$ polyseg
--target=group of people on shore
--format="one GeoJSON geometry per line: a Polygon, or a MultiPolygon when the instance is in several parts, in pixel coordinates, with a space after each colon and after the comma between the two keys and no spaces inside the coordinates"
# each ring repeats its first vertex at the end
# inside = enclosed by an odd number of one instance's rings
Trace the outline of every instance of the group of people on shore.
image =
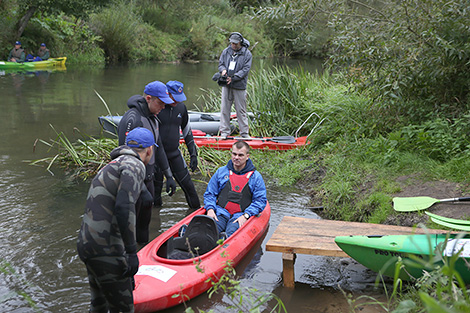
{"type": "MultiPolygon", "coordinates": [[[[119,146],[111,152],[112,161],[102,168],[92,181],[87,198],[85,211],[78,238],[77,248],[80,259],[85,263],[91,290],[91,301],[90,312],[133,312],[133,277],[138,270],[139,262],[137,255],[138,246],[149,242],[149,226],[153,207],[161,207],[164,178],[166,179],[166,191],[170,197],[175,193],[177,181],[185,195],[190,212],[199,209],[201,204],[186,163],[179,149],[181,132],[190,155],[189,169],[194,172],[198,166],[197,149],[190,126],[183,83],[174,80],[166,83],[154,81],[145,86],[143,94],[130,97],[127,102],[128,109],[121,119],[118,128],[119,146]]],[[[249,219],[263,211],[267,202],[264,180],[249,157],[250,145],[241,139],[232,146],[231,159],[211,177],[204,195],[204,205],[207,215],[215,219],[219,232],[225,232],[228,238],[249,219]]],[[[235,104],[242,139],[249,138],[248,121],[246,111],[246,83],[251,64],[251,54],[241,33],[232,33],[229,37],[230,44],[222,53],[219,63],[220,76],[227,77],[226,85],[222,87],[222,95],[220,135],[226,138],[230,133],[230,105],[235,104]]]]}
{"type": "Polygon", "coordinates": [[[21,43],[20,41],[16,41],[14,46],[15,47],[10,50],[9,55],[7,59],[8,62],[14,62],[21,63],[27,61],[41,61],[46,60],[50,58],[50,50],[47,48],[45,43],[41,43],[41,44],[36,54],[36,56],[34,56],[30,54],[26,55],[25,49],[23,48],[21,43]]]}

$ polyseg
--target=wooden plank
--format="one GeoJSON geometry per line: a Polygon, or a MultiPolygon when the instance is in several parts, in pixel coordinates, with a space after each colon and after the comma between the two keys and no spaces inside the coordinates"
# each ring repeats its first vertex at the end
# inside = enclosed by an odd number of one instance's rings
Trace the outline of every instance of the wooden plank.
{"type": "Polygon", "coordinates": [[[397,235],[429,232],[430,233],[446,233],[447,231],[443,230],[427,229],[388,225],[365,223],[303,218],[299,217],[285,216],[269,240],[266,245],[266,250],[270,251],[286,253],[296,253],[316,255],[348,257],[335,243],[333,239],[337,236],[362,235],[397,235]]]}

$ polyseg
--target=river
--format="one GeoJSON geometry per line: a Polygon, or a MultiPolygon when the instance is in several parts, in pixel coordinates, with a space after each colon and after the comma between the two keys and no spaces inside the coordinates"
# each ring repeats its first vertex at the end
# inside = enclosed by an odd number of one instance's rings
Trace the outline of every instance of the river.
{"type": "MultiPolygon", "coordinates": [[[[71,180],[63,168],[52,167],[50,172],[43,167],[29,165],[29,161],[52,155],[56,152],[40,142],[33,148],[37,139],[48,141],[56,137],[55,131],[64,132],[71,141],[80,138],[79,132],[90,135],[100,135],[97,117],[108,113],[95,91],[104,98],[112,113],[121,114],[125,112],[127,99],[134,94],[140,94],[147,83],[154,80],[180,80],[185,84],[186,104],[190,109],[200,105],[202,89],[218,89],[217,85],[211,78],[218,64],[208,62],[197,64],[154,64],[124,65],[99,68],[68,67],[65,71],[26,73],[0,73],[1,114],[0,161],[0,280],[0,312],[87,312],[89,300],[88,283],[84,266],[77,256],[75,246],[89,182],[71,180]]],[[[338,285],[350,292],[371,292],[375,276],[362,267],[343,259],[299,255],[296,264],[296,287],[293,291],[282,287],[282,262],[280,253],[265,252],[265,245],[284,215],[318,218],[308,207],[308,198],[303,191],[295,188],[278,188],[267,180],[268,198],[272,207],[272,217],[267,235],[257,250],[252,252],[253,260],[242,265],[240,272],[242,285],[278,295],[284,302],[289,312],[347,312],[347,300],[338,289],[338,285]]],[[[154,214],[151,224],[151,236],[155,237],[184,216],[187,211],[183,193],[179,191],[172,197],[165,197],[161,214],[154,214]]],[[[187,303],[190,307],[226,313],[229,302],[224,296],[209,299],[205,294],[187,303]]],[[[288,66],[301,66],[310,71],[320,70],[320,62],[291,61],[288,66]]],[[[255,61],[253,71],[257,69],[273,62],[255,61]]],[[[202,197],[206,184],[197,182],[196,187],[202,197]]],[[[183,312],[185,307],[179,306],[167,312],[183,312]]]]}

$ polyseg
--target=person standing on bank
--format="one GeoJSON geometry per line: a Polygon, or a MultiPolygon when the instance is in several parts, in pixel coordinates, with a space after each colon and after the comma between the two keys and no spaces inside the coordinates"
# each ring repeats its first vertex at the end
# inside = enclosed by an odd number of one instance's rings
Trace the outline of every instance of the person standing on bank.
{"type": "Polygon", "coordinates": [[[219,132],[221,136],[225,138],[230,135],[231,130],[230,125],[231,106],[234,102],[241,137],[245,138],[249,138],[249,130],[246,99],[246,91],[248,75],[252,64],[252,54],[248,49],[249,45],[249,41],[243,37],[240,33],[234,31],[229,37],[230,45],[224,49],[219,59],[219,64],[218,68],[219,72],[222,77],[227,76],[227,85],[222,87],[221,116],[219,132]]]}
{"type": "Polygon", "coordinates": [[[138,269],[139,263],[135,235],[135,204],[144,187],[145,165],[151,160],[155,143],[153,134],[145,128],[136,128],[128,133],[126,144],[115,148],[110,155],[113,160],[100,170],[92,181],[87,198],[86,207],[77,242],[77,250],[80,258],[86,265],[91,292],[91,299],[90,312],[134,312],[133,299],[133,277],[138,269]]]}
{"type": "MultiPolygon", "coordinates": [[[[198,163],[197,154],[197,148],[195,144],[190,125],[187,109],[183,102],[187,99],[183,91],[184,85],[178,81],[169,81],[166,85],[170,96],[174,102],[170,104],[166,104],[164,109],[157,115],[160,127],[160,133],[165,135],[161,137],[163,146],[172,172],[176,180],[184,192],[186,200],[191,210],[196,210],[200,208],[200,201],[185,161],[179,149],[180,131],[181,131],[190,155],[190,169],[194,172],[197,168],[198,163]]],[[[157,165],[155,176],[155,206],[162,206],[161,192],[163,184],[163,173],[157,165]]]]}
{"type": "Polygon", "coordinates": [[[219,232],[226,232],[227,238],[229,237],[250,218],[262,212],[266,206],[267,202],[266,189],[264,181],[261,175],[256,169],[249,157],[249,152],[250,146],[244,141],[236,141],[232,147],[231,160],[229,160],[226,166],[219,168],[209,181],[207,188],[204,194],[204,205],[207,211],[207,215],[215,219],[219,232]]]}
{"type": "MultiPolygon", "coordinates": [[[[166,105],[174,102],[169,96],[166,85],[159,81],[155,81],[146,85],[144,91],[144,95],[135,95],[129,98],[127,104],[129,109],[123,116],[118,126],[118,136],[119,144],[123,144],[128,133],[133,129],[137,127],[143,127],[151,131],[158,146],[162,147],[161,137],[159,131],[159,125],[156,116],[166,105]]],[[[136,224],[136,234],[137,242],[142,245],[148,243],[149,239],[149,227],[155,194],[154,187],[154,180],[155,164],[157,163],[166,178],[166,191],[171,197],[176,189],[176,182],[174,181],[164,149],[158,148],[150,161],[146,166],[146,170],[145,185],[152,196],[152,200],[148,201],[144,197],[139,197],[136,206],[137,221],[136,224]]]]}
{"type": "Polygon", "coordinates": [[[15,47],[9,52],[9,55],[7,61],[12,62],[16,62],[20,63],[25,61],[25,52],[21,45],[21,43],[20,41],[16,41],[15,43],[15,47]]]}

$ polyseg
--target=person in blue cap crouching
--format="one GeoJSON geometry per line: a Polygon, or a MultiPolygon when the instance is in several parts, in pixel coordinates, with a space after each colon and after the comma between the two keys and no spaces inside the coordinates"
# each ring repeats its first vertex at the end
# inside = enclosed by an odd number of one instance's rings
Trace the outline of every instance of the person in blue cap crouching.
{"type": "Polygon", "coordinates": [[[176,189],[176,183],[173,178],[165,152],[161,147],[162,143],[159,128],[159,124],[157,120],[156,115],[164,108],[165,104],[169,104],[174,102],[169,95],[166,85],[158,80],[145,85],[144,95],[135,95],[129,98],[127,102],[129,109],[123,116],[118,126],[118,139],[120,145],[124,144],[127,134],[136,127],[143,127],[151,131],[154,137],[155,141],[160,147],[156,151],[150,161],[146,166],[145,185],[152,197],[151,202],[141,197],[137,200],[136,209],[137,218],[136,227],[136,234],[137,242],[142,245],[148,243],[149,239],[149,227],[152,211],[151,211],[155,195],[154,180],[155,166],[158,162],[158,166],[166,177],[166,191],[171,197],[176,189]]]}
{"type": "MultiPolygon", "coordinates": [[[[170,81],[166,83],[170,96],[174,102],[170,104],[166,104],[164,109],[157,115],[160,125],[160,132],[162,135],[162,143],[172,172],[176,180],[181,187],[185,194],[186,200],[191,210],[196,210],[200,208],[200,201],[196,190],[187,167],[187,165],[179,149],[180,131],[181,131],[190,155],[190,169],[194,172],[197,168],[198,163],[197,154],[197,148],[195,144],[189,120],[188,112],[184,102],[187,99],[183,91],[184,87],[183,83],[176,81],[170,81]]],[[[155,174],[155,205],[162,205],[161,191],[163,186],[163,173],[158,167],[155,174]]]]}
{"type": "Polygon", "coordinates": [[[91,183],[86,202],[86,207],[77,242],[77,251],[80,258],[86,265],[91,293],[90,312],[134,312],[133,297],[134,282],[133,278],[138,270],[139,264],[135,234],[135,205],[142,192],[148,193],[143,184],[146,173],[145,165],[152,159],[155,144],[154,137],[151,131],[144,128],[135,128],[127,134],[126,144],[115,148],[110,154],[112,161],[102,168],[94,178],[91,183]]]}

